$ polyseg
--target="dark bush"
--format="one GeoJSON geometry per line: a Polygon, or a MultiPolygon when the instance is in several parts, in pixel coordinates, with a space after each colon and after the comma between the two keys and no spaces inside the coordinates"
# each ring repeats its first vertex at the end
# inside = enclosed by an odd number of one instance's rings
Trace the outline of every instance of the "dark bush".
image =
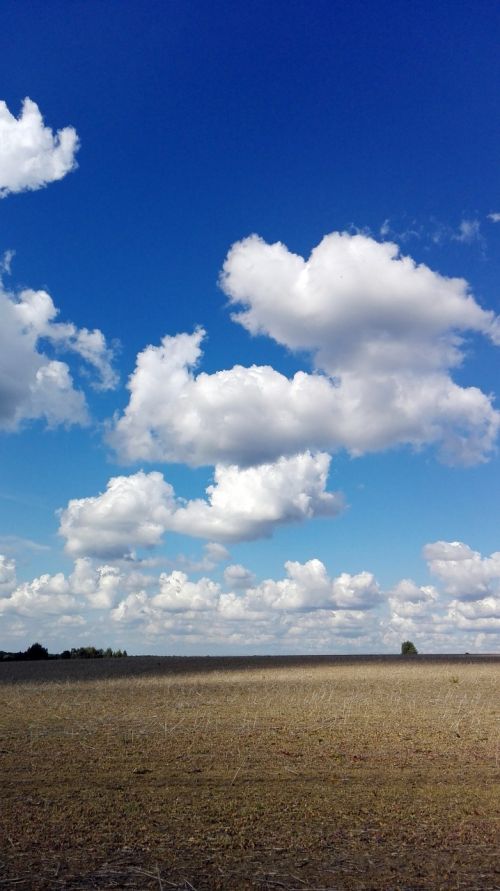
{"type": "Polygon", "coordinates": [[[36,642],[29,647],[25,652],[24,657],[28,660],[40,660],[49,658],[48,650],[40,644],[36,642]]]}

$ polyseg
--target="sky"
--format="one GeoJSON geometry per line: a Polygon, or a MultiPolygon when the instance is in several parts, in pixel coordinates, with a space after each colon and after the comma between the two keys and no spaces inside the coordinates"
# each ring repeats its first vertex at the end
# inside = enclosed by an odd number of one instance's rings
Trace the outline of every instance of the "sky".
{"type": "Polygon", "coordinates": [[[500,12],[495,2],[302,2],[71,2],[26,2],[0,6],[0,650],[20,650],[38,639],[52,652],[83,645],[122,647],[135,654],[352,653],[398,652],[408,638],[423,652],[497,652],[500,646],[499,436],[500,122],[498,111],[500,12]]]}

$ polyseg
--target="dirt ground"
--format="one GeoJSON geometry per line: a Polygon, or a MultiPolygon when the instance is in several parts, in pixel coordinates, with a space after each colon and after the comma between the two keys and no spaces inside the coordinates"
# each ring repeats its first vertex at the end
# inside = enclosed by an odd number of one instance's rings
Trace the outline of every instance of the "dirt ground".
{"type": "Polygon", "coordinates": [[[197,660],[134,659],[1,664],[0,673],[0,889],[169,889],[235,891],[250,889],[313,891],[355,889],[482,889],[500,889],[500,662],[469,660],[197,660]]]}

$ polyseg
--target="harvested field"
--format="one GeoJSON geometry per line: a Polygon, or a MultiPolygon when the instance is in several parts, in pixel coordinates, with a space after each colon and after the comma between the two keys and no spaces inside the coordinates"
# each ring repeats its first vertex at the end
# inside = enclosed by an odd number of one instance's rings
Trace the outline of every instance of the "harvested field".
{"type": "Polygon", "coordinates": [[[171,660],[165,658],[0,664],[0,888],[17,889],[228,889],[337,889],[500,889],[500,663],[489,660],[347,660],[337,659],[171,660]]]}

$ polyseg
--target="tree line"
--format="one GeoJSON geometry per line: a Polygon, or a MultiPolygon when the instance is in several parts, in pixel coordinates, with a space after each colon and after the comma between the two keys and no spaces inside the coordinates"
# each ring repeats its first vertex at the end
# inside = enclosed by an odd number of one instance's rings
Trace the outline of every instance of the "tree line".
{"type": "Polygon", "coordinates": [[[55,659],[82,659],[105,658],[116,658],[127,657],[127,651],[119,649],[114,650],[110,647],[105,649],[92,646],[87,646],[68,649],[64,650],[60,653],[50,654],[47,648],[36,642],[30,646],[24,651],[12,652],[8,652],[0,650],[0,660],[7,661],[29,661],[55,659]]]}

